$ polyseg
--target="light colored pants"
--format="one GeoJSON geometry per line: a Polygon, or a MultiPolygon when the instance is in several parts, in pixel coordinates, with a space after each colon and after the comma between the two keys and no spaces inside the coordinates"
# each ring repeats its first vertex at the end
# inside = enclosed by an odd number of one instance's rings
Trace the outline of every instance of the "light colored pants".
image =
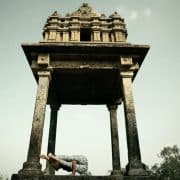
{"type": "Polygon", "coordinates": [[[88,161],[86,157],[82,155],[74,155],[70,156],[64,155],[58,155],[56,156],[57,158],[63,166],[67,167],[67,169],[72,170],[72,161],[76,161],[77,162],[76,167],[76,171],[81,174],[85,174],[87,172],[88,168],[88,161]]]}

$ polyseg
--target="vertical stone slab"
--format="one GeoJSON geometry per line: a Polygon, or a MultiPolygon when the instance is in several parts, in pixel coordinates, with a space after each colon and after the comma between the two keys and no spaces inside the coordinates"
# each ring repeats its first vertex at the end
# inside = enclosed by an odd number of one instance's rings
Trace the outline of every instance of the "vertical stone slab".
{"type": "Polygon", "coordinates": [[[109,105],[107,106],[110,113],[110,121],[111,133],[111,137],[112,153],[112,164],[113,170],[111,174],[112,175],[116,175],[121,176],[121,171],[120,160],[119,143],[118,129],[117,118],[117,105],[109,105]]]}
{"type": "Polygon", "coordinates": [[[50,72],[46,71],[41,71],[37,73],[39,77],[37,93],[36,99],[32,125],[30,141],[28,153],[27,160],[23,165],[23,169],[19,171],[19,174],[26,175],[37,175],[42,174],[41,170],[41,166],[39,160],[41,159],[39,158],[41,151],[42,139],[44,123],[45,113],[46,106],[48,93],[50,78],[50,72]]]}
{"type": "MultiPolygon", "coordinates": [[[[58,116],[59,105],[52,105],[50,106],[51,108],[50,123],[49,131],[49,135],[48,144],[47,154],[51,152],[51,153],[55,154],[55,150],[56,138],[57,120],[58,116]]],[[[55,174],[55,171],[53,167],[51,166],[50,165],[48,160],[46,163],[46,168],[44,172],[44,175],[51,175],[55,174]]]]}
{"type": "Polygon", "coordinates": [[[126,131],[127,138],[128,154],[128,160],[129,162],[126,168],[127,170],[127,174],[129,175],[133,175],[137,176],[142,175],[149,175],[147,171],[145,170],[145,166],[141,161],[141,156],[139,143],[138,132],[136,123],[136,119],[134,103],[132,91],[132,82],[133,72],[121,72],[122,82],[123,93],[124,109],[125,113],[126,131]]]}

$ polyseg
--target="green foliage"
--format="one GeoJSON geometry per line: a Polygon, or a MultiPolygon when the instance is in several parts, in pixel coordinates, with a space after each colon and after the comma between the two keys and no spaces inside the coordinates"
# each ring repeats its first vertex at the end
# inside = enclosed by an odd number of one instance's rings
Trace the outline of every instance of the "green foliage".
{"type": "Polygon", "coordinates": [[[8,180],[8,175],[2,174],[0,172],[0,180],[8,180]]]}
{"type": "Polygon", "coordinates": [[[164,147],[162,151],[160,152],[159,157],[162,158],[162,162],[159,164],[154,164],[151,169],[152,174],[160,177],[164,177],[172,179],[177,179],[175,178],[180,177],[180,150],[177,146],[177,145],[172,146],[174,147],[164,147]]]}

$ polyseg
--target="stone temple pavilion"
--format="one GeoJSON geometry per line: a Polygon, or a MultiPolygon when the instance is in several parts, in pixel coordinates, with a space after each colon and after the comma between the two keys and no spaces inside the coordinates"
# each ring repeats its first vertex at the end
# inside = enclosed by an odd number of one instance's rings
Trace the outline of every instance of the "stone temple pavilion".
{"type": "Polygon", "coordinates": [[[150,176],[145,164],[142,162],[141,157],[135,111],[132,89],[132,83],[136,76],[149,49],[149,45],[137,45],[126,42],[127,36],[128,35],[124,19],[116,12],[109,16],[94,11],[87,3],[83,3],[81,7],[76,11],[63,16],[56,11],[49,16],[43,30],[43,40],[37,43],[25,44],[21,44],[30,67],[38,85],[31,132],[29,147],[27,158],[18,174],[13,174],[12,179],[29,179],[38,179],[81,180],[93,180],[114,179],[121,180],[121,179],[134,180],[155,179],[150,176]],[[49,136],[48,145],[48,152],[55,153],[56,131],[57,118],[59,108],[64,104],[77,104],[86,105],[90,104],[99,105],[107,105],[107,109],[110,114],[110,124],[112,151],[112,172],[110,176],[55,176],[52,167],[47,163],[45,172],[42,171],[39,156],[41,152],[42,139],[46,105],[50,106],[51,110],[49,136]],[[128,163],[124,174],[121,170],[117,118],[117,109],[119,105],[123,105],[124,107],[128,154],[128,163]]]}

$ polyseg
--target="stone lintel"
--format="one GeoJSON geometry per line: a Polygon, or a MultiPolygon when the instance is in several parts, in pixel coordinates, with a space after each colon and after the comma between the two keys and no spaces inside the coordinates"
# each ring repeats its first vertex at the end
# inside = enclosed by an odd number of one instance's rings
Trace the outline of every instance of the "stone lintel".
{"type": "MultiPolygon", "coordinates": [[[[71,63],[69,63],[68,58],[66,62],[66,60],[62,60],[52,61],[50,64],[50,65],[47,70],[49,70],[49,71],[53,69],[54,70],[70,69],[74,70],[79,69],[88,69],[95,70],[102,69],[106,70],[111,69],[119,69],[119,66],[118,61],[112,61],[106,62],[108,61],[100,62],[96,61],[92,60],[93,61],[87,61],[86,63],[78,60],[71,61],[71,63]]],[[[34,72],[40,71],[41,70],[40,66],[35,62],[37,61],[33,61],[31,67],[32,68],[34,72]]]]}

